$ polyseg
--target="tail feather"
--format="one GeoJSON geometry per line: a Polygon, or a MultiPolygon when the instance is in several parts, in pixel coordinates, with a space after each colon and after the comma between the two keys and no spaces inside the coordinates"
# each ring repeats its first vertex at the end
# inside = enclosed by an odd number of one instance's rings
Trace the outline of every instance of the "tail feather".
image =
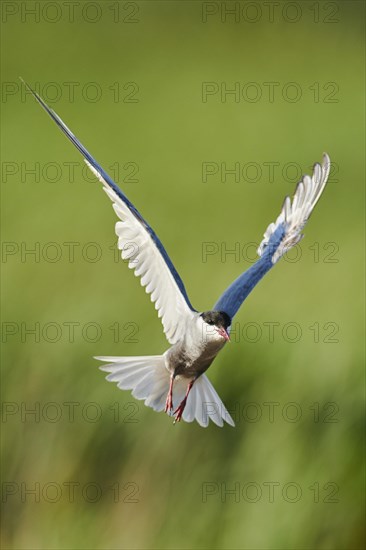
{"type": "MultiPolygon", "coordinates": [[[[144,376],[143,376],[134,389],[133,388],[132,395],[137,399],[144,399],[146,395],[150,390],[151,384],[151,373],[149,372],[144,376]]],[[[165,383],[161,385],[165,388],[165,383]]]]}
{"type": "Polygon", "coordinates": [[[182,417],[184,421],[188,422],[192,422],[194,421],[196,417],[196,413],[197,399],[198,397],[196,387],[197,381],[196,381],[192,388],[190,392],[184,412],[182,417]]]}
{"type": "Polygon", "coordinates": [[[137,399],[144,400],[146,405],[158,411],[163,410],[165,401],[162,400],[162,396],[167,393],[169,386],[170,376],[168,371],[165,366],[164,356],[117,357],[109,357],[101,356],[95,358],[102,361],[108,361],[108,363],[100,367],[101,370],[109,373],[106,379],[112,382],[116,382],[119,389],[126,389],[132,390],[132,395],[137,399]]]}
{"type": "MultiPolygon", "coordinates": [[[[167,395],[169,390],[170,374],[165,364],[165,356],[119,357],[108,357],[102,356],[94,358],[108,363],[99,368],[108,373],[106,380],[117,383],[118,388],[132,390],[132,394],[136,399],[143,400],[146,406],[150,407],[158,412],[164,410],[167,395]]],[[[184,421],[191,422],[195,420],[203,427],[207,427],[210,420],[222,428],[225,421],[234,427],[234,423],[218,395],[206,376],[202,375],[195,381],[188,397],[186,406],[182,417],[184,421]]],[[[173,411],[177,408],[183,399],[187,390],[189,380],[182,377],[176,377],[173,386],[173,411]]]]}
{"type": "Polygon", "coordinates": [[[210,420],[220,427],[223,427],[225,421],[234,428],[235,424],[229,413],[206,375],[203,374],[194,384],[190,393],[183,415],[183,419],[188,422],[192,422],[195,418],[199,424],[204,427],[207,427],[210,420]]]}

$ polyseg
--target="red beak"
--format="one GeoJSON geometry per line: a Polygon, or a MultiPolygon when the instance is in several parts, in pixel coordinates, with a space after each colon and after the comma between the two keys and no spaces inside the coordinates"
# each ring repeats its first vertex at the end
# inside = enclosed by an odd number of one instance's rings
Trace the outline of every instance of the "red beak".
{"type": "Polygon", "coordinates": [[[220,335],[227,341],[230,341],[230,337],[227,331],[223,328],[218,328],[217,330],[220,335]]]}

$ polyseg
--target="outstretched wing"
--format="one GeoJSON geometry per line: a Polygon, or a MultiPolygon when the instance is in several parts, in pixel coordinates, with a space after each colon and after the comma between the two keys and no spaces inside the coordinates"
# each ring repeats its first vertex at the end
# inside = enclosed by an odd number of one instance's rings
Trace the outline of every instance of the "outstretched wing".
{"type": "Polygon", "coordinates": [[[107,194],[113,202],[113,207],[121,221],[116,222],[116,233],[118,237],[118,247],[121,251],[122,258],[128,261],[128,265],[141,280],[141,284],[151,296],[162,322],[167,339],[172,345],[180,340],[184,335],[187,323],[193,318],[195,311],[191,305],[183,283],[161,242],[151,227],[110,177],[84,147],[53,110],[49,108],[39,95],[26,85],[40,104],[51,117],[62,131],[81,153],[89,167],[102,183],[107,194]]]}
{"type": "Polygon", "coordinates": [[[232,283],[215,304],[214,309],[220,311],[225,311],[232,319],[243,302],[253,288],[265,274],[288,250],[299,242],[303,236],[302,231],[321,195],[328,179],[330,168],[330,160],[328,155],[324,153],[322,164],[315,163],[312,177],[305,175],[296,188],[292,203],[290,197],[286,197],[280,214],[275,222],[269,225],[259,246],[258,250],[259,260],[232,283]]]}

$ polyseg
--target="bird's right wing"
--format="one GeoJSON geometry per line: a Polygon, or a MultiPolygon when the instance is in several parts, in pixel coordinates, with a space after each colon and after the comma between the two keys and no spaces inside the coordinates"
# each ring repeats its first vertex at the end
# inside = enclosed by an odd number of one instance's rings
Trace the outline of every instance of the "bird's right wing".
{"type": "Polygon", "coordinates": [[[182,281],[160,240],[152,228],[110,177],[53,110],[49,108],[40,96],[25,84],[32,93],[38,102],[67,137],[84,157],[86,163],[103,185],[104,189],[111,200],[115,211],[120,220],[116,224],[116,231],[118,238],[118,247],[121,251],[122,258],[128,261],[128,265],[141,280],[141,284],[151,296],[162,322],[167,339],[172,345],[182,339],[186,331],[187,324],[195,316],[195,310],[191,305],[182,281]]]}
{"type": "Polygon", "coordinates": [[[305,175],[297,185],[293,199],[286,197],[280,214],[275,222],[269,225],[259,246],[258,251],[260,259],[229,286],[219,299],[214,306],[215,310],[226,312],[232,319],[249,293],[259,281],[288,250],[299,242],[303,236],[302,231],[321,195],[326,185],[330,169],[330,160],[328,155],[324,153],[322,164],[315,163],[312,177],[305,175]]]}

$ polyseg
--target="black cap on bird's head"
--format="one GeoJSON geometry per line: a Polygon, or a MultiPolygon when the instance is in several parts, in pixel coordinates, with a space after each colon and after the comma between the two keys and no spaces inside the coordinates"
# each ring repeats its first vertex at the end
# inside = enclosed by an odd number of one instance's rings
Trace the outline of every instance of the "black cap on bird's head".
{"type": "Polygon", "coordinates": [[[231,325],[231,320],[230,316],[226,313],[222,311],[206,311],[201,314],[202,319],[209,325],[214,326],[219,334],[226,340],[230,340],[230,335],[229,337],[228,329],[231,325]]]}

